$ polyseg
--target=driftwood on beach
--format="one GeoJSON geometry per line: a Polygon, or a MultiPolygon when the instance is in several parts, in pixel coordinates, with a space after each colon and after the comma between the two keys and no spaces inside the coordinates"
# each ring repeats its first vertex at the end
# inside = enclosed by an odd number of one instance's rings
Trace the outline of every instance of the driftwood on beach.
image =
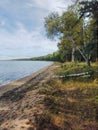
{"type": "Polygon", "coordinates": [[[75,77],[84,76],[89,77],[94,73],[91,71],[87,72],[85,72],[74,74],[62,75],[56,75],[52,77],[54,78],[64,78],[71,77],[75,77]]]}

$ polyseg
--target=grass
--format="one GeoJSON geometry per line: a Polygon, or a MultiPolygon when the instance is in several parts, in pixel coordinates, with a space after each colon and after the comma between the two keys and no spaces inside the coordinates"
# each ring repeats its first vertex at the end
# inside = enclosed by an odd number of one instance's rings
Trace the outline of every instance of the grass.
{"type": "Polygon", "coordinates": [[[96,63],[92,63],[92,65],[90,68],[88,67],[83,63],[66,63],[64,64],[62,66],[62,64],[54,71],[56,75],[59,74],[59,75],[77,73],[91,71],[93,71],[93,75],[90,77],[84,77],[84,76],[73,78],[63,79],[51,79],[44,83],[42,88],[39,91],[40,94],[45,94],[44,103],[46,109],[42,114],[38,115],[36,119],[38,127],[38,130],[42,129],[43,130],[47,129],[48,130],[93,130],[97,130],[98,128],[97,124],[98,122],[98,64],[96,63]]]}

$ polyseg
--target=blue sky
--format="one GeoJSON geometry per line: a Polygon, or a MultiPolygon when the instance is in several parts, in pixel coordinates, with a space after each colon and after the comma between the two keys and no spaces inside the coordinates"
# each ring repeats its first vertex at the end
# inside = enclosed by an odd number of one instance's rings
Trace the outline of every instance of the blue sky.
{"type": "Polygon", "coordinates": [[[52,41],[48,39],[47,38],[45,34],[44,23],[44,19],[47,15],[53,11],[58,11],[60,14],[63,10],[63,6],[65,8],[70,4],[70,0],[69,1],[65,0],[0,0],[0,60],[17,58],[32,57],[49,54],[57,50],[57,41],[52,41]]]}

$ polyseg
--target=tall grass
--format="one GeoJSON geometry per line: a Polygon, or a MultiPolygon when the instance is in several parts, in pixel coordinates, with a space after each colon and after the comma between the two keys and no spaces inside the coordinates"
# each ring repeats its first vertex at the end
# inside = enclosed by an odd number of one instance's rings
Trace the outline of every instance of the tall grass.
{"type": "Polygon", "coordinates": [[[98,112],[98,64],[96,63],[92,63],[91,67],[89,68],[83,63],[66,63],[62,65],[59,65],[54,72],[56,73],[53,75],[59,75],[77,73],[89,71],[93,71],[93,75],[90,77],[84,77],[84,76],[72,78],[62,79],[51,79],[47,81],[39,91],[40,94],[44,94],[45,96],[44,100],[44,104],[46,108],[45,112],[37,117],[37,119],[41,118],[39,119],[41,120],[37,120],[38,125],[38,129],[42,128],[43,129],[63,130],[80,130],[84,129],[89,130],[93,130],[91,129],[97,130],[98,112]],[[45,126],[42,125],[43,120],[45,126]]]}

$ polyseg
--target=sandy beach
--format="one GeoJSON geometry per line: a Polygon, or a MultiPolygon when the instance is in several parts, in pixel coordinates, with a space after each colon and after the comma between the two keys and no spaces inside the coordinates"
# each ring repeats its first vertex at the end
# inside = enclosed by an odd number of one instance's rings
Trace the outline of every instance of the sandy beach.
{"type": "Polygon", "coordinates": [[[40,78],[44,77],[45,70],[46,71],[48,71],[51,66],[54,66],[52,65],[46,67],[42,69],[41,69],[38,71],[32,74],[20,79],[9,83],[5,85],[0,86],[0,96],[4,93],[15,88],[19,88],[21,86],[22,88],[22,85],[27,85],[28,83],[32,83],[29,81],[34,81],[35,78],[40,77],[39,79],[42,79],[40,78]]]}
{"type": "Polygon", "coordinates": [[[28,76],[17,81],[15,81],[1,87],[0,88],[0,130],[31,130],[36,129],[35,119],[35,115],[37,112],[37,114],[42,112],[44,111],[44,107],[43,107],[42,103],[41,103],[44,97],[45,96],[41,95],[38,93],[39,89],[45,81],[46,82],[52,75],[52,71],[55,67],[54,63],[53,65],[46,67],[35,73],[28,76]]]}

